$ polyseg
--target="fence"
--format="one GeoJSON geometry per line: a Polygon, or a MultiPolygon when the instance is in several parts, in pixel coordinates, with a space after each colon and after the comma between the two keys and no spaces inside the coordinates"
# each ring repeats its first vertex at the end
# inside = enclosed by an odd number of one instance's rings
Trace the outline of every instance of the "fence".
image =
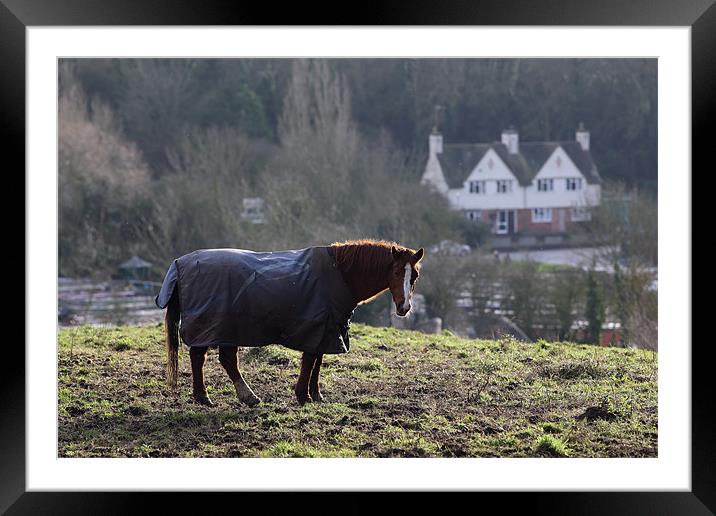
{"type": "Polygon", "coordinates": [[[161,283],[145,281],[125,281],[113,280],[100,282],[87,279],[58,278],[58,319],[60,325],[87,324],[145,324],[163,321],[163,311],[158,309],[154,303],[154,298],[160,287],[161,283]]]}

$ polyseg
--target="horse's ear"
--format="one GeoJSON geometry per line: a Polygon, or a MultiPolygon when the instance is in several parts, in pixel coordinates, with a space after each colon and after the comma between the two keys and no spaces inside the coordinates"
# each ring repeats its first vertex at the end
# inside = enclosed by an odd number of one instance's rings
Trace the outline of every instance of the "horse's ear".
{"type": "Polygon", "coordinates": [[[421,261],[424,255],[424,250],[425,249],[421,248],[413,255],[412,260],[414,264],[416,264],[421,261]]]}
{"type": "Polygon", "coordinates": [[[391,253],[394,260],[397,261],[400,259],[401,253],[397,250],[395,246],[391,246],[391,253]]]}

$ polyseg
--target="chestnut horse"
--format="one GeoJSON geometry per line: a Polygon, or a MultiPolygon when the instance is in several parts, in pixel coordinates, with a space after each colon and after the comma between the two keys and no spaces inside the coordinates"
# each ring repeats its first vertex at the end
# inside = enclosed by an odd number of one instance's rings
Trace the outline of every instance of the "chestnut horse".
{"type": "MultiPolygon", "coordinates": [[[[389,289],[392,296],[397,316],[406,316],[411,309],[411,299],[419,273],[419,263],[425,254],[422,248],[416,251],[392,242],[372,240],[355,240],[331,244],[336,264],[357,305],[370,302],[389,289]]],[[[319,384],[319,376],[323,355],[303,352],[300,371],[295,388],[295,394],[300,405],[312,401],[319,402],[323,400],[319,384]]],[[[178,332],[180,308],[177,296],[173,296],[167,307],[165,319],[166,341],[168,358],[167,367],[168,383],[175,389],[177,376],[179,337],[178,332]]],[[[238,366],[238,346],[219,346],[219,361],[235,386],[238,398],[249,406],[257,405],[260,400],[246,382],[238,366]]],[[[200,404],[213,405],[207,394],[203,371],[208,346],[202,347],[191,346],[190,353],[193,381],[193,397],[200,404]]]]}

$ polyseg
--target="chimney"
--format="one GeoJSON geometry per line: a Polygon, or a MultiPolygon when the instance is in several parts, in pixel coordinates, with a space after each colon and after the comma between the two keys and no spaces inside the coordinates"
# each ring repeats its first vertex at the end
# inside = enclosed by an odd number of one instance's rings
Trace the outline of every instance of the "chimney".
{"type": "Polygon", "coordinates": [[[579,142],[581,146],[584,151],[589,151],[590,145],[590,133],[584,127],[584,125],[581,121],[577,130],[575,134],[575,138],[577,142],[579,142]]]}
{"type": "Polygon", "coordinates": [[[440,132],[438,132],[437,126],[434,126],[432,132],[429,137],[429,152],[431,156],[443,153],[443,140],[442,136],[440,132]]]}
{"type": "Polygon", "coordinates": [[[501,138],[502,143],[506,146],[509,154],[519,154],[519,137],[517,132],[511,125],[507,130],[503,130],[501,138]]]}

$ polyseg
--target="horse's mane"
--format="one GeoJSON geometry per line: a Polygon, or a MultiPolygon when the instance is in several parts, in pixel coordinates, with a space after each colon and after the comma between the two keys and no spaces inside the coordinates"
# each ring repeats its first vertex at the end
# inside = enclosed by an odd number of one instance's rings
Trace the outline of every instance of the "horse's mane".
{"type": "Polygon", "coordinates": [[[392,241],[368,239],[360,239],[356,240],[348,240],[341,242],[336,242],[330,245],[335,253],[336,261],[340,269],[344,272],[370,272],[386,270],[392,262],[391,248],[394,247],[399,251],[407,251],[414,253],[415,251],[392,241]]]}

